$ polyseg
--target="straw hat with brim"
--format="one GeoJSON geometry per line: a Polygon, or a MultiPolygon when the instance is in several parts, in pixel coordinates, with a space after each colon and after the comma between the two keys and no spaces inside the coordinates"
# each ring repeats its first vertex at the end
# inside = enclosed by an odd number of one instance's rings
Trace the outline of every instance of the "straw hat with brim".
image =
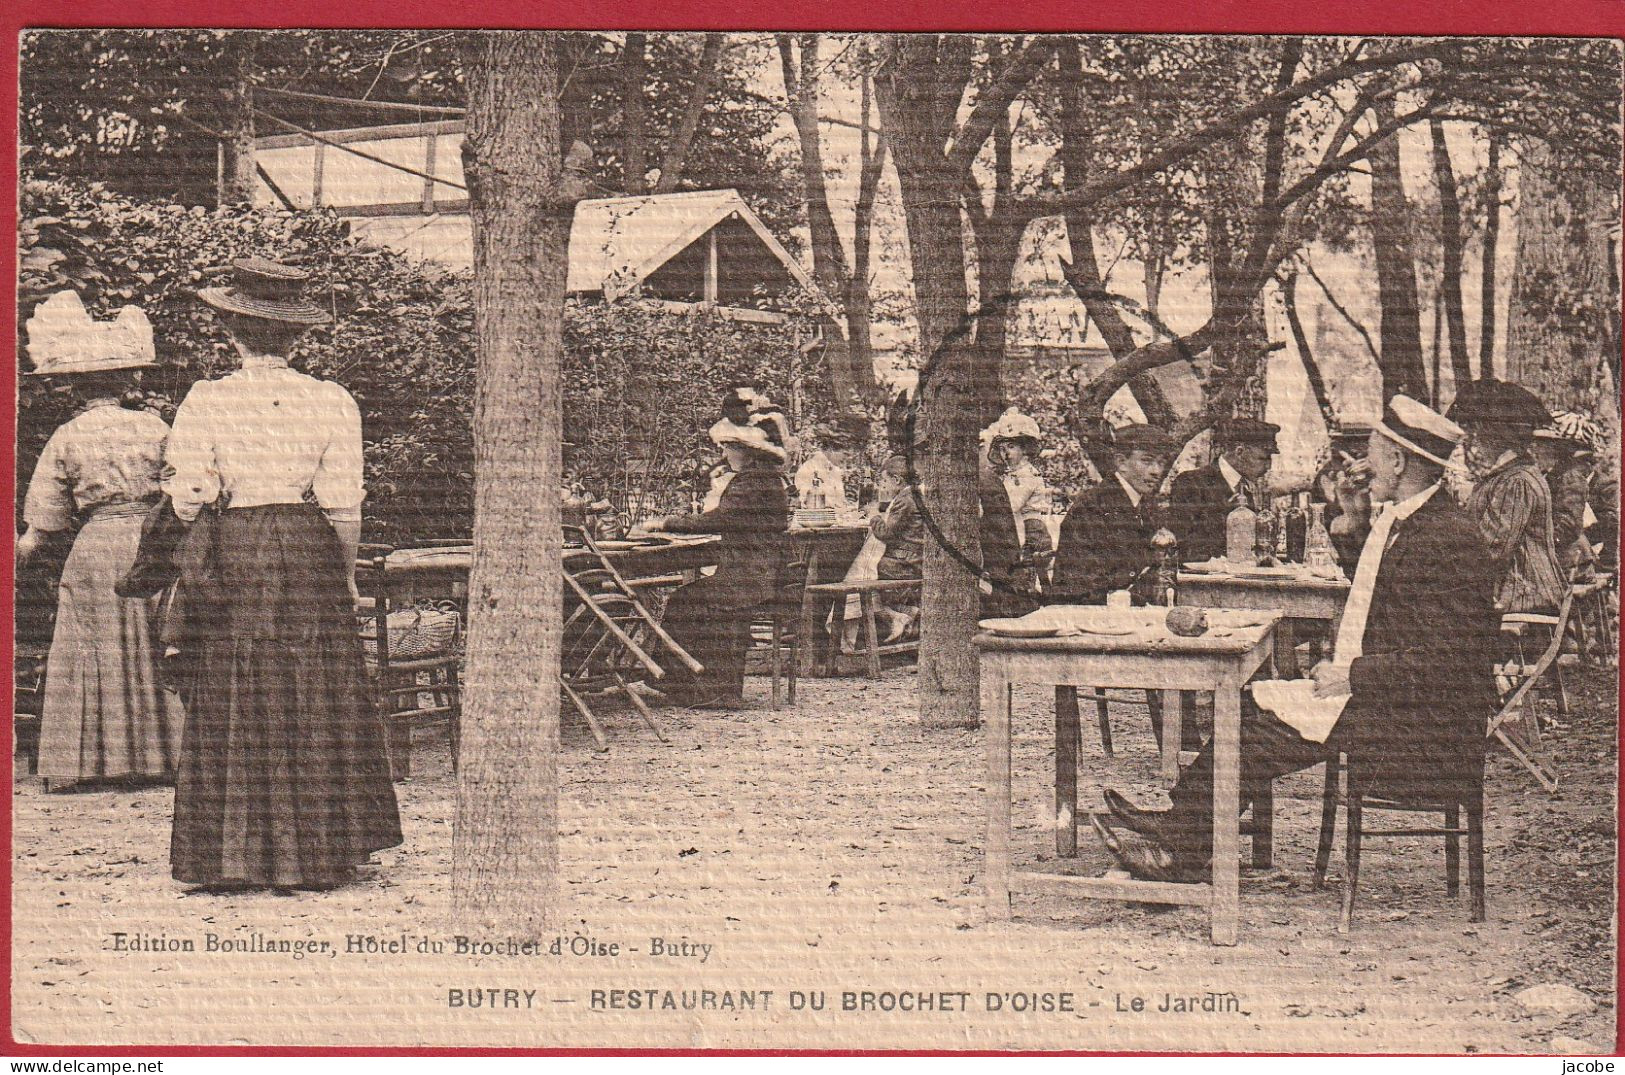
{"type": "Polygon", "coordinates": [[[1391,399],[1374,431],[1403,449],[1441,466],[1455,468],[1449,458],[1465,435],[1463,429],[1454,421],[1413,399],[1397,394],[1391,399]]]}
{"type": "Polygon", "coordinates": [[[234,285],[230,287],[212,287],[199,290],[199,299],[219,311],[240,316],[309,327],[326,323],[331,319],[326,311],[301,297],[301,287],[310,277],[304,270],[258,257],[233,261],[234,285]]]}
{"type": "Polygon", "coordinates": [[[1448,413],[1449,419],[1464,427],[1475,427],[1491,432],[1502,432],[1515,435],[1532,436],[1534,430],[1552,424],[1552,416],[1534,393],[1519,385],[1498,380],[1481,380],[1471,382],[1462,387],[1448,413]]]}

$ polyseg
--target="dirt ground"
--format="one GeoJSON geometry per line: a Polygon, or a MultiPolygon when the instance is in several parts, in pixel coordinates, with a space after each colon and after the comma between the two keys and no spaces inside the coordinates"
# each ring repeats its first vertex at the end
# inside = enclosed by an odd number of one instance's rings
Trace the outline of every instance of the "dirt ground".
{"type": "MultiPolygon", "coordinates": [[[[1546,746],[1565,784],[1550,798],[1503,754],[1493,755],[1489,779],[1489,922],[1469,924],[1465,900],[1446,899],[1439,840],[1371,840],[1366,853],[1356,929],[1346,938],[1334,932],[1341,883],[1309,887],[1321,779],[1318,769],[1278,783],[1276,869],[1243,872],[1241,943],[1230,949],[1210,945],[1201,911],[1020,896],[1012,924],[987,924],[980,894],[984,786],[979,732],[926,730],[915,719],[912,671],[896,668],[877,684],[858,679],[803,681],[797,708],[768,709],[766,680],[751,678],[746,710],[666,713],[669,743],[660,744],[630,711],[607,711],[612,750],[598,754],[581,728],[567,725],[562,760],[562,954],[458,956],[448,914],[453,788],[443,736],[420,740],[414,779],[399,786],[406,838],[356,885],[331,893],[194,895],[168,877],[169,789],[157,787],[47,796],[32,777],[14,781],[13,1030],[19,1040],[45,1043],[414,1044],[605,1047],[946,1048],[1513,1052],[1611,1051],[1615,1040],[1614,889],[1617,694],[1612,672],[1574,675],[1575,720],[1546,746]],[[1596,1003],[1593,1011],[1561,1017],[1528,1013],[1513,995],[1543,982],[1574,986],[1596,1003]],[[327,941],[336,955],[208,951],[209,940],[327,941]],[[862,992],[955,994],[929,1011],[862,1011],[862,992]],[[655,1009],[597,1010],[591,991],[621,990],[656,1001],[655,1009]],[[194,951],[118,951],[115,932],[193,944],[194,951]],[[1161,1011],[1166,997],[1220,993],[1215,1011],[1161,1011]],[[387,946],[405,934],[402,953],[345,951],[352,936],[387,946]],[[1050,994],[1050,1010],[1018,1011],[1018,993],[1050,994]]],[[[1054,858],[1048,813],[1054,751],[1047,692],[1017,696],[1017,866],[1054,858]]],[[[1108,777],[1153,798],[1154,752],[1144,706],[1113,705],[1117,758],[1108,769],[1086,720],[1083,795],[1091,807],[1108,777]]],[[[1078,862],[1044,867],[1101,872],[1107,864],[1086,827],[1078,862]]]]}

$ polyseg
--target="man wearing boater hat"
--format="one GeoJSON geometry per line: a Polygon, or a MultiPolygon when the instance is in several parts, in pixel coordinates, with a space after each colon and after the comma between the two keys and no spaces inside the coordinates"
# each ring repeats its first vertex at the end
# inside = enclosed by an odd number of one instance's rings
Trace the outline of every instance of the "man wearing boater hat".
{"type": "MultiPolygon", "coordinates": [[[[1495,581],[1473,521],[1439,485],[1451,453],[1464,434],[1460,427],[1415,400],[1396,395],[1368,441],[1373,513],[1331,659],[1315,667],[1309,708],[1319,708],[1318,723],[1305,720],[1301,710],[1266,712],[1244,703],[1240,758],[1242,787],[1310,767],[1338,748],[1356,755],[1377,794],[1403,795],[1464,785],[1482,767],[1486,721],[1497,705],[1492,671],[1499,627],[1493,604],[1495,581]]],[[[1098,834],[1129,871],[1141,879],[1201,881],[1211,854],[1213,751],[1210,741],[1171,791],[1172,810],[1139,810],[1114,790],[1104,793],[1114,826],[1093,819],[1098,834]]]]}
{"type": "Polygon", "coordinates": [[[1235,418],[1219,426],[1216,434],[1222,452],[1214,463],[1177,475],[1170,487],[1170,521],[1178,540],[1182,560],[1195,561],[1224,556],[1226,548],[1226,517],[1239,497],[1255,512],[1268,507],[1268,494],[1262,483],[1278,450],[1278,425],[1250,418],[1235,418]]]}

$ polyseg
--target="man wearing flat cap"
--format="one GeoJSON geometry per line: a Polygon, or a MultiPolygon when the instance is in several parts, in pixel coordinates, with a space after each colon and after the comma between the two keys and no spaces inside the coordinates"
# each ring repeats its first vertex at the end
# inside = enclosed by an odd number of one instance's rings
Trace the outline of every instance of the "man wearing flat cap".
{"type": "Polygon", "coordinates": [[[1212,464],[1176,476],[1170,489],[1170,523],[1179,541],[1181,560],[1196,561],[1223,556],[1226,548],[1226,517],[1239,498],[1256,512],[1268,507],[1268,495],[1263,483],[1273,458],[1278,453],[1276,425],[1251,418],[1234,418],[1220,425],[1215,434],[1222,452],[1212,464]]]}
{"type": "Polygon", "coordinates": [[[1128,589],[1151,564],[1151,540],[1157,528],[1150,515],[1151,503],[1173,455],[1173,446],[1166,434],[1150,425],[1131,424],[1115,430],[1111,449],[1115,473],[1075,500],[1062,523],[1048,602],[1052,604],[1103,604],[1111,591],[1128,589]]]}
{"type": "MultiPolygon", "coordinates": [[[[1493,608],[1494,579],[1473,521],[1440,486],[1451,453],[1464,434],[1460,427],[1417,401],[1396,395],[1370,437],[1368,452],[1373,513],[1330,659],[1315,667],[1311,681],[1288,684],[1278,695],[1258,686],[1258,705],[1244,701],[1240,749],[1241,784],[1245,787],[1315,765],[1336,748],[1356,757],[1373,795],[1467,799],[1482,773],[1487,722],[1498,703],[1493,673],[1500,621],[1493,608]]],[[[1170,811],[1141,810],[1116,791],[1105,792],[1112,823],[1095,818],[1094,825],[1109,849],[1138,877],[1169,881],[1201,880],[1211,854],[1213,753],[1210,741],[1172,789],[1170,811]]]]}

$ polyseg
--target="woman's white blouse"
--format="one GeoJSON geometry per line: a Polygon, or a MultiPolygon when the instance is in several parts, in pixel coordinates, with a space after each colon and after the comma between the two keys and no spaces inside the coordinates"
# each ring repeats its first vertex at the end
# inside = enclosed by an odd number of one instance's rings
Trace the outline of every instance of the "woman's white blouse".
{"type": "Polygon", "coordinates": [[[336,383],[319,380],[283,366],[249,366],[217,381],[197,381],[177,411],[167,447],[166,462],[172,473],[162,484],[180,518],[193,520],[202,506],[227,493],[232,508],[302,502],[308,489],[333,521],[358,520],[364,493],[360,411],[349,392],[336,383]]]}
{"type": "Polygon", "coordinates": [[[1051,511],[1051,496],[1046,483],[1037,468],[1028,460],[1024,460],[1004,475],[1003,482],[1011,503],[1012,513],[1016,519],[1041,518],[1051,511]]]}

